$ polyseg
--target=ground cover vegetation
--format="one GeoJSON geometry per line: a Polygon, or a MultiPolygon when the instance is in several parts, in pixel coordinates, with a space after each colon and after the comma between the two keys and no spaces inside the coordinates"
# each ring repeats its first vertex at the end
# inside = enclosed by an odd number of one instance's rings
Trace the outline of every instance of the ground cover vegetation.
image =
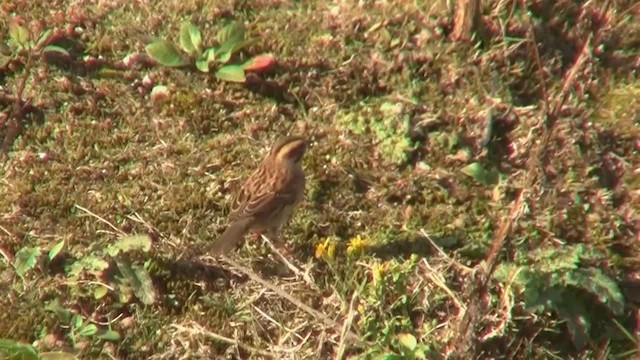
{"type": "Polygon", "coordinates": [[[338,1],[62,1],[13,1],[0,4],[0,357],[20,359],[198,359],[225,358],[344,359],[626,359],[640,356],[640,82],[640,8],[635,1],[338,1]],[[307,135],[311,145],[303,161],[307,177],[306,199],[281,235],[289,250],[288,267],[264,241],[249,241],[225,260],[207,257],[206,249],[224,229],[230,198],[277,137],[291,133],[307,135]],[[469,37],[459,31],[460,7],[477,5],[469,37]]]}

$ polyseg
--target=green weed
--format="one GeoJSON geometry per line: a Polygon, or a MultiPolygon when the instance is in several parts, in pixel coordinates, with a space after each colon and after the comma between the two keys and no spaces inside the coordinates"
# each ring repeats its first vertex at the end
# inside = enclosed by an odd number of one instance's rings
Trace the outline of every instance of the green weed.
{"type": "Polygon", "coordinates": [[[51,36],[52,30],[50,29],[45,30],[40,33],[33,33],[29,28],[12,21],[9,27],[8,32],[8,39],[7,43],[8,47],[11,52],[7,54],[0,53],[0,69],[5,68],[12,60],[16,59],[23,54],[30,56],[38,57],[43,55],[55,53],[68,57],[70,56],[67,50],[62,47],[57,45],[49,44],[51,36]]]}
{"type": "Polygon", "coordinates": [[[79,359],[75,355],[65,352],[38,352],[38,350],[31,345],[8,339],[0,339],[0,354],[4,360],[75,360],[79,359]]]}
{"type": "Polygon", "coordinates": [[[211,68],[215,68],[215,77],[221,80],[233,82],[245,82],[245,71],[253,71],[262,70],[272,65],[274,61],[273,55],[265,54],[256,56],[241,64],[229,64],[233,56],[244,48],[256,43],[258,39],[245,39],[245,27],[241,22],[233,21],[222,28],[216,35],[216,45],[205,48],[203,44],[202,35],[198,27],[190,22],[183,23],[180,28],[179,39],[180,49],[173,43],[163,39],[156,39],[144,47],[148,55],[163,66],[172,67],[182,67],[193,64],[199,71],[207,73],[211,68]]]}
{"type": "Polygon", "coordinates": [[[582,243],[577,245],[565,245],[562,249],[548,248],[536,250],[514,263],[500,265],[495,274],[499,281],[511,284],[516,293],[521,296],[526,309],[538,315],[551,311],[557,314],[558,318],[565,321],[573,342],[578,349],[582,349],[591,339],[590,331],[593,319],[598,315],[597,304],[615,316],[622,315],[625,303],[621,291],[616,283],[599,268],[583,264],[585,260],[592,261],[600,256],[593,251],[589,251],[582,243]]]}

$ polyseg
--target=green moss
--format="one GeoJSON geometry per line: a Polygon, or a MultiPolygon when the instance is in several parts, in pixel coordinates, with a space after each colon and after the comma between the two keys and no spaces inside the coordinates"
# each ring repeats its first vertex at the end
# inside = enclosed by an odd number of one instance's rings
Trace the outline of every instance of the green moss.
{"type": "Polygon", "coordinates": [[[615,128],[618,133],[623,136],[636,137],[640,136],[640,121],[638,120],[640,105],[640,87],[637,80],[629,83],[623,82],[617,83],[612,87],[606,90],[599,100],[599,105],[593,119],[607,128],[615,128]]]}
{"type": "Polygon", "coordinates": [[[366,102],[362,102],[352,109],[340,111],[336,116],[337,125],[348,129],[356,135],[360,135],[364,139],[369,139],[370,143],[374,144],[376,148],[384,160],[392,164],[403,164],[407,159],[407,154],[413,147],[412,141],[409,138],[409,118],[408,114],[404,114],[402,104],[398,103],[394,104],[389,102],[377,100],[373,100],[366,102]]]}

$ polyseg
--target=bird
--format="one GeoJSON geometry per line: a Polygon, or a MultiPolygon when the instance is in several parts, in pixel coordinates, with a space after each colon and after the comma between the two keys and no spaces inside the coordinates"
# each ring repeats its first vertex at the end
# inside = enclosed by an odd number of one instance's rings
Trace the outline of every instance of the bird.
{"type": "Polygon", "coordinates": [[[274,143],[269,152],[256,169],[246,180],[233,199],[228,217],[228,224],[226,229],[213,245],[210,251],[212,255],[226,255],[240,244],[248,232],[265,233],[271,241],[276,241],[280,229],[291,217],[295,209],[304,198],[305,184],[305,177],[301,162],[309,144],[303,136],[291,135],[280,138],[274,143]]]}

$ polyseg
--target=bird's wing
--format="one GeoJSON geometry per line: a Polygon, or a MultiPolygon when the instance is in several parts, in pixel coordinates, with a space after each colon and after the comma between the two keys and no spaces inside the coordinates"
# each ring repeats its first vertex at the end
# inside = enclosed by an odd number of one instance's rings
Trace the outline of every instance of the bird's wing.
{"type": "Polygon", "coordinates": [[[289,182],[281,177],[284,176],[279,174],[281,181],[273,181],[264,177],[257,172],[248,179],[248,180],[238,193],[233,203],[234,203],[229,219],[231,221],[236,221],[239,219],[252,217],[255,218],[264,218],[277,213],[284,207],[290,205],[295,202],[296,195],[284,185],[289,182]]]}

